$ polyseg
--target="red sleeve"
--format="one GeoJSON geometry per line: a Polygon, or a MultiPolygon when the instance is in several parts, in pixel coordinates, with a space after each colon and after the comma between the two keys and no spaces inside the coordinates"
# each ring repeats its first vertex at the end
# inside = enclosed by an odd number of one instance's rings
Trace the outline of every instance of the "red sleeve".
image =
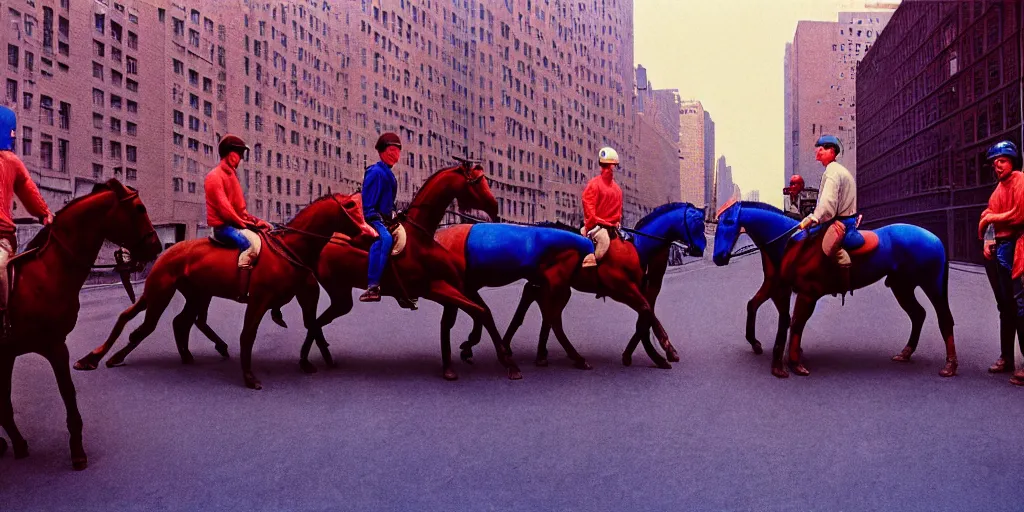
{"type": "Polygon", "coordinates": [[[205,187],[207,202],[212,208],[217,216],[224,222],[238,228],[244,228],[246,223],[245,219],[238,215],[228,198],[222,180],[215,173],[213,173],[206,178],[205,187]]]}
{"type": "Polygon", "coordinates": [[[49,209],[23,163],[17,158],[11,160],[14,162],[17,174],[14,185],[14,190],[16,194],[30,214],[36,217],[45,217],[51,214],[49,209]]]}
{"type": "Polygon", "coordinates": [[[584,230],[588,232],[595,227],[597,222],[596,213],[596,203],[598,194],[597,185],[592,179],[586,187],[583,193],[582,202],[584,213],[584,217],[585,221],[584,230]]]}

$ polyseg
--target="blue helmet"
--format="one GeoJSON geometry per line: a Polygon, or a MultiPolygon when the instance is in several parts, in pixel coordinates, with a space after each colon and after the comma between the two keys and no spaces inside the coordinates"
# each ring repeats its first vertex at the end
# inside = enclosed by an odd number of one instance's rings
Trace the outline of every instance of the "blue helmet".
{"type": "Polygon", "coordinates": [[[990,162],[995,159],[1002,156],[1008,157],[1015,162],[1020,160],[1020,154],[1015,144],[1012,141],[1006,140],[997,143],[990,148],[987,153],[986,158],[990,162]]]}
{"type": "Polygon", "coordinates": [[[815,147],[828,146],[834,146],[837,156],[841,153],[843,148],[841,143],[837,136],[831,135],[823,135],[816,141],[815,147]]]}
{"type": "Polygon", "coordinates": [[[17,125],[17,117],[14,111],[9,108],[4,106],[0,106],[0,151],[13,151],[15,146],[16,131],[17,125]]]}

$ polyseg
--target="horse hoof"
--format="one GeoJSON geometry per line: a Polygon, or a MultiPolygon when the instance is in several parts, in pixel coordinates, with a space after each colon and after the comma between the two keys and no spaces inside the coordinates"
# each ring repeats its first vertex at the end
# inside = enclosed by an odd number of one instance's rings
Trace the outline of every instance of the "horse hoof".
{"type": "Polygon", "coordinates": [[[957,363],[953,362],[947,362],[943,369],[938,373],[942,377],[954,377],[957,373],[957,363]]]}
{"type": "Polygon", "coordinates": [[[126,365],[124,361],[119,359],[110,359],[105,363],[108,368],[113,368],[122,366],[126,365]]]}
{"type": "Polygon", "coordinates": [[[547,359],[545,358],[539,358],[535,361],[535,365],[539,367],[547,367],[549,364],[547,359]]]}
{"type": "Polygon", "coordinates": [[[87,469],[88,465],[87,458],[83,456],[84,457],[72,457],[72,464],[74,471],[81,471],[87,469]]]}
{"type": "Polygon", "coordinates": [[[28,443],[24,441],[20,443],[12,441],[14,455],[15,459],[23,459],[28,457],[29,455],[28,443]]]}
{"type": "Polygon", "coordinates": [[[660,369],[672,369],[672,365],[667,361],[662,360],[664,361],[655,361],[655,366],[660,369]]]}
{"type": "Polygon", "coordinates": [[[228,359],[230,358],[227,344],[219,344],[215,346],[215,350],[221,355],[223,359],[228,359]]]}
{"type": "Polygon", "coordinates": [[[328,368],[335,369],[339,367],[339,364],[331,358],[332,359],[329,359],[325,360],[325,364],[328,368]]]}
{"type": "Polygon", "coordinates": [[[622,358],[622,364],[625,366],[631,366],[632,362],[632,359],[630,354],[623,353],[622,358]]]}
{"type": "Polygon", "coordinates": [[[271,314],[271,318],[274,323],[283,328],[287,329],[288,327],[286,322],[281,314],[277,310],[272,310],[271,314]]]}
{"type": "Polygon", "coordinates": [[[583,370],[591,370],[593,369],[591,365],[587,362],[586,361],[581,359],[575,362],[574,365],[575,368],[583,370]]]}
{"type": "Polygon", "coordinates": [[[508,379],[511,380],[520,380],[524,377],[523,376],[520,370],[516,369],[517,370],[509,370],[508,373],[508,379]]]}
{"type": "Polygon", "coordinates": [[[461,360],[468,364],[473,364],[472,358],[473,354],[472,350],[467,349],[463,349],[460,353],[461,360]]]}
{"type": "Polygon", "coordinates": [[[789,373],[785,368],[779,367],[772,367],[771,371],[772,375],[778,378],[789,378],[789,373]]]}
{"type": "Polygon", "coordinates": [[[189,365],[194,364],[195,360],[194,361],[194,356],[189,353],[181,356],[181,360],[182,364],[187,365],[189,365]]]}
{"type": "Polygon", "coordinates": [[[262,386],[259,380],[252,375],[245,375],[244,379],[246,387],[256,390],[261,390],[262,386]]]}
{"type": "Polygon", "coordinates": [[[810,371],[801,363],[794,363],[796,364],[791,364],[791,368],[793,372],[797,375],[802,376],[810,376],[810,371]]]}
{"type": "Polygon", "coordinates": [[[666,357],[669,362],[679,362],[680,358],[677,351],[673,348],[670,348],[666,353],[666,357]]]}
{"type": "Polygon", "coordinates": [[[906,347],[898,354],[892,357],[892,361],[899,362],[910,362],[913,351],[910,347],[906,347]]]}
{"type": "Polygon", "coordinates": [[[453,381],[458,380],[458,376],[456,372],[452,369],[448,369],[443,371],[443,378],[448,381],[453,381]]]}
{"type": "Polygon", "coordinates": [[[758,341],[754,340],[751,344],[753,352],[757,355],[762,355],[763,353],[763,349],[762,344],[758,341]]]}
{"type": "Polygon", "coordinates": [[[73,366],[74,369],[80,371],[91,371],[97,369],[97,364],[92,361],[87,361],[85,357],[75,363],[73,366]]]}
{"type": "Polygon", "coordinates": [[[308,374],[313,374],[317,373],[317,369],[312,363],[307,360],[301,360],[300,363],[300,368],[303,373],[308,374]]]}

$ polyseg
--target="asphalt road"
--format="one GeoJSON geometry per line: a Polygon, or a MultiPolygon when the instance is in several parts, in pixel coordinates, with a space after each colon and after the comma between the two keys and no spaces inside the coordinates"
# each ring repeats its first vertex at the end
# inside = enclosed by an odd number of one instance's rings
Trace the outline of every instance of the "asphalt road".
{"type": "MultiPolygon", "coordinates": [[[[998,352],[995,305],[983,276],[953,271],[950,280],[961,373],[951,380],[937,376],[945,355],[931,306],[916,361],[904,366],[888,361],[905,344],[910,322],[881,283],[857,293],[841,308],[839,298],[825,298],[806,329],[804,347],[811,376],[778,380],[769,374],[769,355],[754,356],[743,338],[744,304],[761,282],[757,255],[721,268],[697,263],[669,276],[658,311],[683,359],[670,370],[656,370],[639,350],[631,367],[622,367],[620,357],[636,319],[624,306],[576,294],[566,311],[568,335],[596,369],[576,371],[552,339],[550,367],[537,369],[532,363],[540,317],[535,307],[513,345],[526,378],[508,382],[488,342],[478,347],[476,366],[457,364],[458,382],[440,379],[437,306],[425,303],[417,313],[400,310],[393,301],[361,306],[326,330],[338,368],[313,375],[300,374],[296,357],[304,333],[299,329],[283,330],[265,318],[254,353],[255,368],[265,387],[261,392],[243,388],[237,355],[242,306],[215,300],[211,324],[230,343],[233,359],[222,362],[209,343],[193,330],[194,366],[180,365],[167,314],[157,332],[119,368],[75,374],[90,465],[84,473],[71,471],[63,406],[46,362],[37,356],[22,357],[16,364],[13,387],[16,418],[31,447],[30,459],[0,458],[0,510],[895,510],[1023,510],[1022,433],[1024,391],[985,371],[998,352]]],[[[102,341],[127,301],[121,289],[83,291],[83,311],[69,343],[73,361],[102,341]]],[[[502,330],[512,316],[519,287],[484,292],[502,330]]],[[[769,303],[757,324],[767,350],[776,319],[769,303]]],[[[284,313],[293,326],[301,323],[294,303],[284,313]]],[[[469,323],[462,315],[456,340],[463,340],[469,323]]]]}

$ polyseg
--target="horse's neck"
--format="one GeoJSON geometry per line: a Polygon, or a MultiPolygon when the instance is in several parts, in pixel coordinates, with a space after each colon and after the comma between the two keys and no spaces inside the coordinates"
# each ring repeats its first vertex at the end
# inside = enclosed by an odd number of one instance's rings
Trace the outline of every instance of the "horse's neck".
{"type": "Polygon", "coordinates": [[[56,218],[50,228],[50,238],[40,253],[40,259],[53,258],[57,260],[57,264],[75,285],[76,295],[87,279],[103,245],[105,236],[101,229],[104,223],[96,221],[106,216],[111,206],[108,202],[96,197],[75,205],[73,210],[64,212],[56,218]]]}
{"type": "Polygon", "coordinates": [[[634,236],[633,241],[639,256],[642,265],[646,266],[653,256],[671,244],[672,235],[669,228],[671,225],[671,214],[667,214],[655,219],[648,223],[637,232],[652,236],[648,236],[638,235],[634,236]]]}
{"type": "Polygon", "coordinates": [[[773,258],[781,255],[781,248],[785,247],[785,241],[778,238],[798,223],[784,215],[752,208],[748,209],[744,208],[740,213],[739,224],[746,229],[748,235],[757,247],[763,250],[770,250],[773,258]],[[766,247],[771,243],[772,247],[766,247]]]}
{"type": "Polygon", "coordinates": [[[290,226],[306,232],[302,233],[286,230],[280,237],[281,241],[299,258],[302,263],[311,266],[315,262],[333,234],[333,225],[329,220],[331,215],[311,212],[305,217],[311,220],[307,223],[300,223],[290,226]]]}
{"type": "Polygon", "coordinates": [[[429,184],[429,189],[421,189],[411,203],[407,213],[407,218],[416,225],[433,235],[443,219],[448,206],[456,197],[456,186],[453,180],[455,174],[450,172],[448,176],[439,176],[429,184]]]}

